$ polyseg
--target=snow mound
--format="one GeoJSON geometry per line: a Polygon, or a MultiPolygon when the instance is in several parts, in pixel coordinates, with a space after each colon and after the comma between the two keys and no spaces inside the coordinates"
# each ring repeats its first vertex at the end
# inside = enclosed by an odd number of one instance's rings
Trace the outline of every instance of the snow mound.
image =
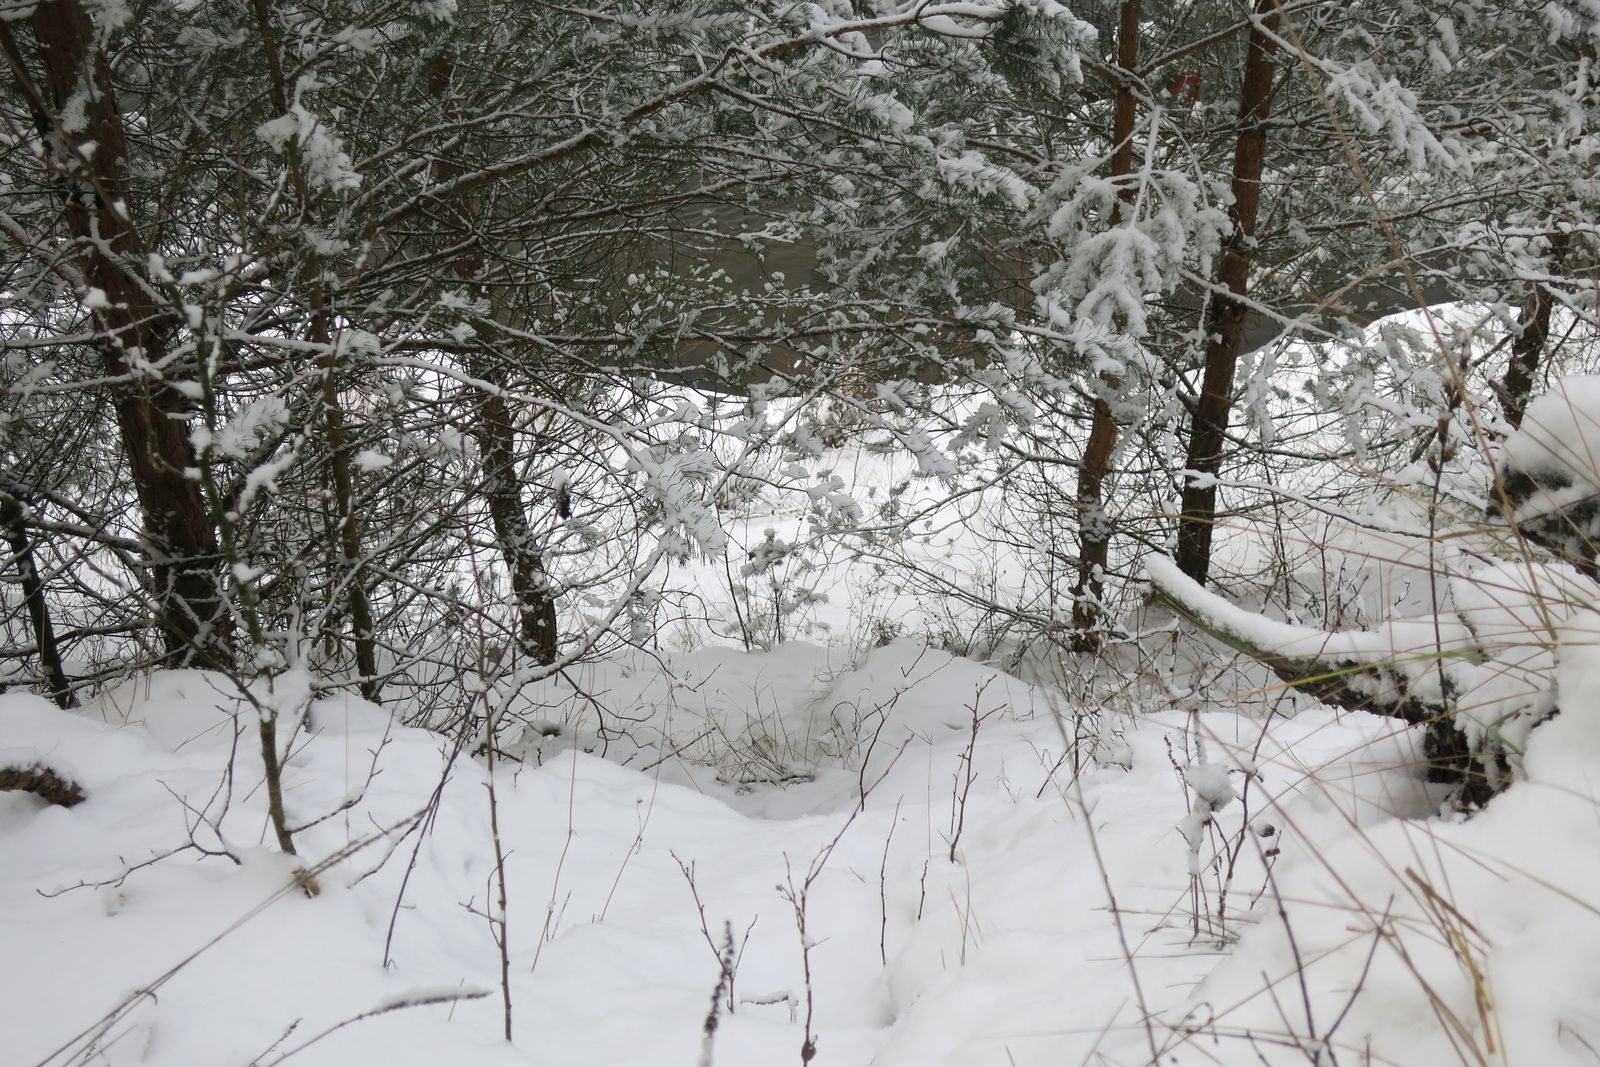
{"type": "Polygon", "coordinates": [[[1579,375],[1562,378],[1529,404],[1521,426],[1502,444],[1502,475],[1510,508],[1508,517],[1530,537],[1575,560],[1593,560],[1600,529],[1600,376],[1579,375]]]}
{"type": "Polygon", "coordinates": [[[1503,460],[1508,469],[1532,475],[1556,476],[1591,494],[1600,493],[1600,375],[1570,375],[1554,381],[1549,390],[1528,403],[1520,428],[1503,443],[1503,460]]]}
{"type": "MultiPolygon", "coordinates": [[[[1600,655],[1574,636],[1556,654],[1565,713],[1530,738],[1527,776],[1470,823],[1429,821],[1440,795],[1416,773],[1417,733],[1384,718],[1317,708],[1289,718],[1174,710],[1136,716],[1065,704],[990,667],[897,643],[848,670],[821,670],[814,650],[715,654],[690,662],[715,674],[673,691],[635,660],[598,665],[587,677],[615,720],[657,730],[657,742],[585,752],[576,726],[541,763],[500,760],[493,779],[508,892],[506,928],[514,1040],[505,1040],[487,767],[446,737],[393,724],[381,709],[333,694],[310,701],[286,737],[284,793],[300,857],[271,850],[260,761],[249,745],[254,710],[215,675],[174,671],[116,689],[74,713],[27,695],[0,694],[0,736],[8,753],[47,760],[82,779],[88,799],[70,810],[0,793],[0,916],[11,967],[0,969],[0,1047],[18,1064],[384,1064],[697,1063],[728,932],[739,962],[720,1009],[713,1064],[792,1062],[809,1030],[826,1062],[844,1067],[1030,1067],[1081,1062],[1148,1063],[1152,1041],[1168,1063],[1299,1063],[1318,1041],[1396,1063],[1441,1063],[1492,1034],[1518,1063],[1579,1064],[1600,1038],[1592,962],[1600,936],[1586,889],[1600,879],[1600,709],[1590,708],[1600,655]],[[719,774],[670,757],[706,729],[705,707],[730,715],[742,711],[786,737],[833,732],[855,745],[782,785],[719,774]],[[320,896],[306,898],[293,878],[296,862],[319,867],[320,896]],[[1414,1025],[1448,1011],[1452,1029],[1414,1025]],[[1115,739],[1120,762],[1092,758],[1115,739]]],[[[283,715],[312,689],[290,677],[274,688],[283,715]]]]}

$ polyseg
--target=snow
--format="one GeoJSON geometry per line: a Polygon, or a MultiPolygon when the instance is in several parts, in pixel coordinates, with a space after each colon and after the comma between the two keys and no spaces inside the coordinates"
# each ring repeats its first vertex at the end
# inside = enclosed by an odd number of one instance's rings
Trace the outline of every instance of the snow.
{"type": "Polygon", "coordinates": [[[1509,437],[1502,448],[1508,468],[1531,474],[1558,475],[1584,483],[1593,492],[1600,493],[1596,472],[1600,467],[1600,376],[1569,375],[1554,382],[1550,390],[1530,401],[1518,432],[1509,437]]]}
{"type": "Polygon", "coordinates": [[[324,119],[296,101],[287,113],[260,124],[256,130],[256,135],[275,152],[284,153],[292,142],[298,149],[307,180],[313,185],[333,190],[351,190],[361,185],[361,177],[336,137],[329,130],[324,119]]]}
{"type": "Polygon", "coordinates": [[[358,452],[354,458],[354,462],[358,469],[365,472],[375,471],[391,465],[394,461],[392,456],[373,450],[368,449],[358,452]]]}
{"type": "Polygon", "coordinates": [[[1231,768],[1225,765],[1213,764],[1192,764],[1184,770],[1184,781],[1195,794],[1197,799],[1208,805],[1211,810],[1219,810],[1227,806],[1237,795],[1229,778],[1231,768]]]}
{"type": "Polygon", "coordinates": [[[1572,375],[1556,380],[1549,391],[1530,401],[1521,426],[1502,445],[1502,465],[1511,519],[1531,536],[1543,536],[1574,556],[1586,552],[1600,531],[1595,505],[1600,495],[1600,393],[1600,376],[1572,375]]]}
{"type": "Polygon", "coordinates": [[[1515,770],[1532,730],[1556,708],[1556,695],[1550,681],[1569,620],[1600,599],[1600,586],[1568,565],[1546,561],[1480,562],[1465,558],[1440,563],[1430,604],[1439,610],[1397,614],[1368,629],[1331,632],[1274,620],[1252,612],[1198,586],[1167,557],[1152,555],[1144,561],[1149,580],[1213,630],[1238,636],[1254,647],[1300,663],[1372,668],[1372,674],[1349,674],[1345,684],[1370,690],[1372,697],[1390,702],[1409,695],[1442,707],[1446,702],[1441,686],[1448,689],[1456,723],[1475,751],[1494,751],[1506,756],[1515,770]]]}
{"type": "Polygon", "coordinates": [[[1346,659],[1364,663],[1387,663],[1396,656],[1396,645],[1374,634],[1352,632],[1328,633],[1309,627],[1278,621],[1235,605],[1216,595],[1209,593],[1180,571],[1174,561],[1167,557],[1153,554],[1145,559],[1146,573],[1152,583],[1198,613],[1214,628],[1241,637],[1253,646],[1288,657],[1346,659]]]}
{"type": "MultiPolygon", "coordinates": [[[[0,794],[0,906],[10,958],[28,963],[0,971],[0,1038],[14,1063],[90,1062],[165,1064],[272,1062],[289,1049],[298,1063],[697,1063],[725,922],[740,945],[732,1013],[719,1019],[713,1063],[778,1063],[798,1055],[808,999],[794,906],[780,890],[816,873],[804,900],[819,1062],[964,1067],[1148,1061],[1152,1035],[1169,1063],[1304,1063],[1292,1040],[1373,1049],[1374,1062],[1450,1062],[1452,1037],[1415,1021],[1448,1011],[1464,1042],[1486,1046],[1485,1023],[1518,1063],[1582,1063],[1600,1028],[1592,967],[1600,930],[1585,889],[1600,875],[1600,720],[1586,704],[1600,677],[1600,615],[1570,622],[1559,656],[1560,691],[1583,694],[1531,737],[1525,778],[1471,822],[1429,818],[1441,795],[1410,770],[1417,738],[1389,719],[1313,708],[1286,720],[1171,709],[1147,714],[1064,706],[1056,694],[968,660],[898,641],[848,667],[818,645],[752,653],[709,649],[648,668],[644,658],[591,665],[586,681],[626,723],[605,757],[592,707],[555,687],[523,696],[562,726],[557,745],[498,762],[495,797],[506,854],[514,1042],[503,1042],[497,949],[485,917],[493,871],[484,763],[348,694],[315,698],[287,744],[286,802],[299,831],[300,862],[317,865],[318,897],[296,888],[293,861],[271,850],[251,706],[224,677],[197,671],[166,671],[114,687],[74,713],[21,693],[0,696],[1,762],[40,761],[81,782],[89,799],[68,811],[20,794],[0,794]],[[715,744],[690,745],[710,724],[800,771],[781,783],[712,766],[715,744]],[[1089,717],[1121,746],[1123,765],[1071,752],[1089,717]],[[444,779],[427,832],[407,832],[444,779]]],[[[273,687],[285,724],[312,693],[307,675],[273,687]]]]}
{"type": "MultiPolygon", "coordinates": [[[[1465,726],[1512,756],[1512,785],[1472,819],[1440,813],[1445,791],[1422,780],[1419,732],[1392,720],[1283,698],[1260,671],[1235,692],[1107,686],[1116,663],[1067,660],[1025,678],[903,635],[930,631],[940,605],[822,556],[807,535],[814,519],[896,484],[912,509],[944,491],[904,476],[944,456],[930,439],[924,456],[823,455],[786,470],[797,506],[755,501],[727,521],[735,578],[719,560],[692,558],[674,578],[700,591],[702,622],[515,690],[468,679],[449,710],[470,710],[469,744],[401,724],[422,699],[397,688],[379,708],[294,669],[241,690],[221,674],[172,669],[108,684],[73,712],[20,692],[0,693],[0,767],[43,765],[81,785],[88,799],[66,810],[24,793],[0,793],[0,934],[13,966],[0,969],[0,1046],[16,1064],[699,1064],[725,929],[731,929],[738,964],[710,1045],[714,1065],[793,1063],[810,1028],[820,1065],[1015,1067],[1186,1064],[1392,1063],[1581,1064],[1600,1046],[1600,922],[1591,891],[1600,876],[1600,595],[1576,570],[1417,541],[1399,517],[1350,515],[1328,551],[1377,563],[1357,577],[1372,601],[1342,633],[1265,616],[1192,584],[1159,555],[1145,561],[1152,580],[1210,623],[1292,656],[1333,656],[1385,668],[1426,697],[1447,677],[1465,726]],[[276,713],[297,859],[275,850],[256,739],[261,710],[276,713]],[[498,911],[486,762],[473,752],[487,705],[507,732],[492,774],[509,904],[498,911]],[[514,1038],[505,1042],[497,931],[505,919],[514,1038]],[[751,620],[780,602],[795,605],[781,627],[751,620]],[[299,866],[309,867],[321,892],[306,896],[299,866]]],[[[926,566],[957,577],[992,571],[996,597],[1013,596],[1027,577],[1013,555],[984,556],[968,529],[915,546],[926,566]]],[[[679,452],[643,458],[691,474],[663,484],[662,511],[682,515],[704,481],[679,452]]],[[[244,450],[278,413],[246,408],[219,430],[244,450]]],[[[1225,657],[1184,646],[1204,674],[1225,657]]],[[[969,624],[943,606],[954,638],[969,624]]],[[[1533,408],[1525,429],[1556,418],[1533,408]]]]}

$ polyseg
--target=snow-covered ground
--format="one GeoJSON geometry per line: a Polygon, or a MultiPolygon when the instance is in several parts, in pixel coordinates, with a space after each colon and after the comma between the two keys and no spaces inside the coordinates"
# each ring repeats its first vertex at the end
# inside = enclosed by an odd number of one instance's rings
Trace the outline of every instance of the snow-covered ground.
{"type": "MultiPolygon", "coordinates": [[[[1561,714],[1526,735],[1516,783],[1473,818],[1439,814],[1443,792],[1421,780],[1417,733],[1389,719],[1312,705],[1250,669],[1222,672],[1230,657],[1153,615],[1133,620],[1146,636],[1102,660],[1026,661],[1029,681],[949,652],[984,623],[872,568],[806,548],[740,573],[764,541],[802,543],[806,509],[755,503],[734,522],[732,562],[694,562],[670,577],[696,604],[639,650],[588,663],[516,692],[459,692],[471,736],[453,738],[400,725],[407,693],[378,708],[291,671],[252,695],[280,711],[285,800],[300,857],[281,855],[269,827],[255,707],[221,675],[175,670],[127,680],[68,713],[31,694],[0,694],[0,768],[46,767],[81,786],[87,799],[69,809],[24,792],[0,792],[0,1061],[25,1065],[476,1064],[628,1065],[805,1063],[918,1067],[1198,1064],[1564,1065],[1600,1061],[1600,617],[1574,601],[1543,637],[1489,584],[1469,629],[1512,650],[1458,664],[1484,674],[1502,660],[1554,679],[1561,714]],[[486,708],[502,728],[506,754],[491,768],[478,747],[486,708]],[[1511,619],[1505,643],[1483,613],[1511,619]]],[[[1425,576],[1446,565],[1436,553],[1378,554],[1382,522],[1329,539],[1376,576],[1341,613],[1442,610],[1425,576]]],[[[977,537],[978,524],[941,520],[915,549],[925,567],[1019,596],[1023,562],[977,537]]],[[[859,453],[829,458],[806,477],[868,497],[901,479],[909,459],[859,453]]],[[[1269,637],[1321,633],[1290,621],[1251,623],[1269,637]]]]}
{"type": "MultiPolygon", "coordinates": [[[[628,724],[582,715],[494,773],[505,868],[513,1042],[504,1042],[490,802],[485,763],[350,696],[312,703],[286,766],[287,803],[298,841],[322,891],[308,897],[270,843],[252,713],[217,675],[172,671],[122,685],[72,714],[27,694],[0,697],[0,764],[43,763],[79,782],[88,799],[68,810],[23,793],[0,794],[0,912],[8,965],[0,970],[0,1042],[10,1063],[209,1064],[695,1064],[702,1060],[720,946],[731,929],[736,967],[717,1014],[712,1063],[799,1063],[808,1022],[820,1064],[1027,1065],[1164,1063],[1583,1063],[1600,1047],[1600,896],[1600,710],[1577,705],[1534,733],[1525,780],[1471,821],[1429,819],[1437,799],[1408,767],[1413,741],[1388,720],[1318,708],[1265,722],[1230,713],[1071,708],[998,671],[902,640],[841,672],[816,647],[677,655],[671,701],[661,661],[613,662],[589,679],[645,721],[628,724]],[[771,761],[719,776],[671,751],[718,721],[730,744],[765,737],[771,761]],[[585,752],[602,728],[621,737],[606,758],[585,752]],[[760,767],[790,771],[784,783],[758,780],[760,767]]],[[[1562,666],[1562,691],[1592,695],[1600,657],[1578,653],[1562,666]]]]}

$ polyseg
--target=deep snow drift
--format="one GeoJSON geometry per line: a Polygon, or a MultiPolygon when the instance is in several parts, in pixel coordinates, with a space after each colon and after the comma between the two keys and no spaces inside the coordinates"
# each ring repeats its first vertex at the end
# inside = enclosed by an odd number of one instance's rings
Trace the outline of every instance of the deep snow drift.
{"type": "MultiPolygon", "coordinates": [[[[901,640],[846,671],[809,646],[608,662],[589,669],[584,700],[552,683],[519,706],[547,720],[494,775],[506,869],[513,1043],[504,1042],[489,800],[484,760],[346,695],[315,700],[289,747],[286,802],[321,895],[298,889],[292,862],[271,849],[252,712],[219,676],[177,671],[127,683],[72,714],[27,694],[0,696],[0,765],[43,763],[81,783],[89,799],[68,810],[23,793],[0,793],[0,913],[8,966],[0,969],[0,1046],[11,1064],[700,1064],[725,929],[737,955],[710,1054],[719,1066],[799,1063],[809,1015],[818,1064],[957,1066],[1168,1063],[1592,1063],[1599,1045],[1600,719],[1600,658],[1574,639],[1562,649],[1563,714],[1532,734],[1524,780],[1473,820],[1428,818],[1438,802],[1410,768],[1414,739],[1389,720],[1317,708],[1263,722],[1230,713],[1071,707],[996,670],[901,640]],[[698,757],[712,740],[737,756],[719,774],[698,757]]],[[[300,695],[289,677],[272,699],[293,710],[300,695]]]]}

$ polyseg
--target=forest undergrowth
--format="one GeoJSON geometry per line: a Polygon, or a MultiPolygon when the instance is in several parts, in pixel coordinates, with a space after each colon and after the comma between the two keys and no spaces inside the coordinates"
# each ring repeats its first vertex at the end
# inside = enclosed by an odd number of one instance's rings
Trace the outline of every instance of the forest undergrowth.
{"type": "MultiPolygon", "coordinates": [[[[70,808],[40,784],[0,795],[8,855],[4,910],[25,969],[8,973],[6,1043],[28,1064],[420,1061],[468,1055],[486,1062],[1140,1063],[1585,1063],[1594,1028],[1585,953],[1600,931],[1590,894],[1597,733],[1585,702],[1596,660],[1580,572],[1506,556],[1492,526],[1447,540],[1405,532],[1403,497],[1328,536],[1333,517],[1290,497],[1272,526],[1248,515],[1222,542],[1236,572],[1232,599],[1189,591],[1161,572],[1094,655],[1016,638],[1018,621],[888,582],[872,555],[741,576],[773,606],[789,580],[817,583],[790,623],[832,640],[802,642],[721,629],[749,615],[725,568],[705,564],[691,599],[702,618],[656,627],[663,639],[569,667],[531,685],[477,649],[465,670],[377,707],[292,670],[247,693],[219,673],[165,670],[99,689],[68,713],[26,694],[4,696],[8,773],[48,772],[83,792],[70,808]],[[1312,674],[1287,684],[1264,649],[1303,664],[1321,656],[1346,688],[1459,702],[1505,780],[1483,810],[1463,809],[1460,780],[1429,781],[1425,725],[1316,700],[1312,674]],[[282,802],[297,855],[277,855],[254,726],[269,703],[282,730],[282,802]]],[[[1003,590],[1015,545],[983,543],[969,520],[963,545],[928,543],[928,559],[990,558],[963,577],[969,599],[1003,590]]],[[[751,507],[745,529],[784,521],[751,507]]]]}

